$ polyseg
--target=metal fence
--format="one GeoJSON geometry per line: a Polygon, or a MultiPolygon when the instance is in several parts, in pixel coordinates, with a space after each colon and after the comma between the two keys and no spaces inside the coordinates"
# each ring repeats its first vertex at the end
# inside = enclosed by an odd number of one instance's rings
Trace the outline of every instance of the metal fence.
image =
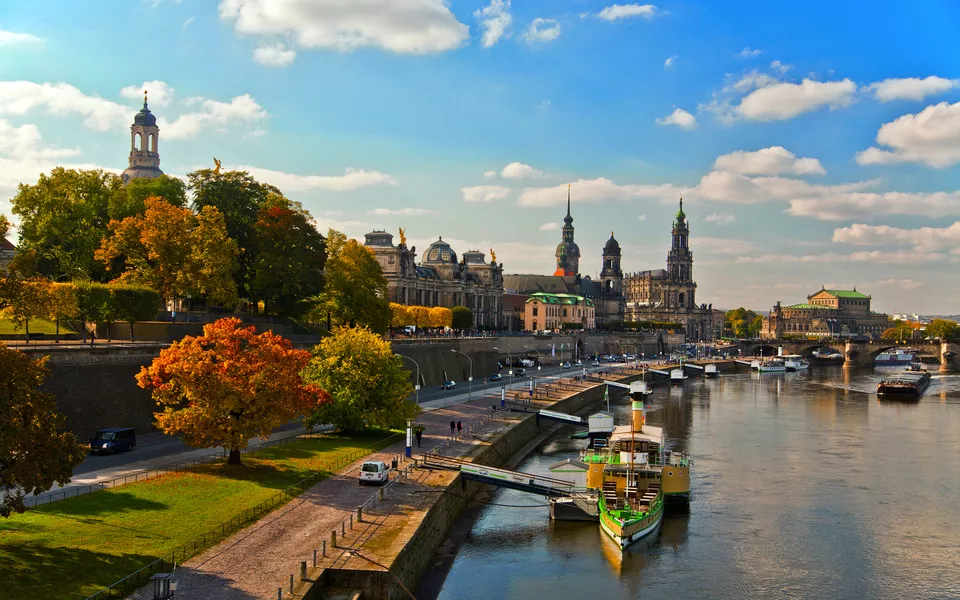
{"type": "MultiPolygon", "coordinates": [[[[228,451],[224,449],[217,453],[198,458],[179,461],[155,468],[141,470],[111,479],[97,482],[84,486],[65,488],[59,491],[25,498],[25,504],[28,509],[74,497],[80,496],[139,481],[144,481],[167,473],[180,471],[201,464],[205,464],[224,460],[228,455],[228,451]]],[[[332,429],[328,426],[295,436],[273,440],[268,440],[248,447],[240,452],[245,454],[273,446],[282,445],[332,429]]]]}
{"type": "Polygon", "coordinates": [[[378,450],[389,445],[398,439],[402,439],[405,434],[397,433],[362,448],[328,461],[323,468],[252,508],[246,510],[188,543],[177,547],[160,558],[87,598],[87,600],[100,600],[110,598],[123,598],[149,582],[152,575],[165,572],[207,548],[231,535],[248,524],[257,520],[275,508],[296,497],[330,474],[374,451],[378,450]]]}

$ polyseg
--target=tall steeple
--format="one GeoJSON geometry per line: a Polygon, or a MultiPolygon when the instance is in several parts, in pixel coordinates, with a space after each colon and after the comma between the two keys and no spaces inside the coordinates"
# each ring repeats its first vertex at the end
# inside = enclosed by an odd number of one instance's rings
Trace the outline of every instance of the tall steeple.
{"type": "Polygon", "coordinates": [[[120,175],[125,185],[134,179],[143,178],[156,178],[162,176],[163,172],[159,169],[160,159],[158,150],[159,138],[159,131],[156,118],[148,108],[147,97],[147,91],[144,91],[144,100],[142,108],[135,116],[131,129],[131,149],[128,159],[128,168],[120,175]]]}
{"type": "Polygon", "coordinates": [[[574,276],[578,275],[580,252],[579,248],[574,240],[574,234],[573,219],[571,213],[571,187],[568,183],[567,213],[563,220],[564,224],[562,228],[562,239],[556,250],[557,268],[554,275],[559,276],[574,276]]]}
{"type": "Polygon", "coordinates": [[[676,285],[676,304],[671,296],[668,306],[674,307],[691,308],[695,307],[694,295],[696,286],[692,276],[693,257],[689,247],[689,228],[680,198],[680,205],[672,229],[672,243],[667,259],[667,278],[671,285],[676,285]]]}

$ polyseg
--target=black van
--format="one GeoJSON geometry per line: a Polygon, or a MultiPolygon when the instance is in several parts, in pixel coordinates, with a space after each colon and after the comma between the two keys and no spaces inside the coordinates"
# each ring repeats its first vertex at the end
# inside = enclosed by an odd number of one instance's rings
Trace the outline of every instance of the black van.
{"type": "Polygon", "coordinates": [[[136,436],[134,428],[105,428],[97,431],[90,442],[91,453],[96,454],[110,454],[122,451],[127,451],[136,446],[136,436]]]}

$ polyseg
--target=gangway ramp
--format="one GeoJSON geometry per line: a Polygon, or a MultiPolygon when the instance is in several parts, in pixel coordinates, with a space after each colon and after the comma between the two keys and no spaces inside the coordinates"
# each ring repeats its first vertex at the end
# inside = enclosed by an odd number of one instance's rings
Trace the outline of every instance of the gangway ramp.
{"type": "Polygon", "coordinates": [[[691,363],[685,363],[681,366],[688,368],[698,369],[702,371],[704,368],[703,366],[691,363]]]}
{"type": "Polygon", "coordinates": [[[590,495],[584,488],[576,487],[570,482],[545,476],[480,465],[464,460],[432,454],[422,456],[423,466],[459,471],[464,479],[535,494],[541,496],[553,498],[581,497],[590,495]]]}

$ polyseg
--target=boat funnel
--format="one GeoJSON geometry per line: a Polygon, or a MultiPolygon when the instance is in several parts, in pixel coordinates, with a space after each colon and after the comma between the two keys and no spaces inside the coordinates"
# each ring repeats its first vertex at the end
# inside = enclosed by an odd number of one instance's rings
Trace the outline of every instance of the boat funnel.
{"type": "Polygon", "coordinates": [[[632,429],[637,432],[642,432],[642,428],[644,423],[643,401],[632,401],[632,429]]]}

